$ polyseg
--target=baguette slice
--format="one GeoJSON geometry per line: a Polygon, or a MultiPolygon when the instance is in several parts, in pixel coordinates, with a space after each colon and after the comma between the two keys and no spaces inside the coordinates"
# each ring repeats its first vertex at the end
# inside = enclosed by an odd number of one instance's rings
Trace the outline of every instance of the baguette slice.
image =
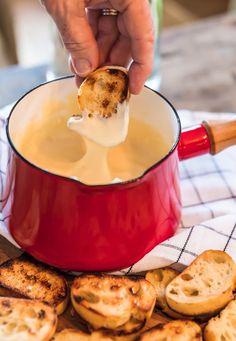
{"type": "Polygon", "coordinates": [[[151,283],[142,278],[131,278],[123,276],[99,275],[82,275],[74,280],[71,289],[71,297],[72,303],[77,313],[95,329],[104,328],[115,330],[118,335],[125,335],[137,332],[144,327],[146,322],[151,316],[155,303],[156,297],[155,290],[151,283]]]}
{"type": "Polygon", "coordinates": [[[145,277],[154,287],[156,291],[157,298],[156,302],[156,306],[162,309],[164,309],[167,305],[165,294],[167,285],[176,277],[177,277],[179,273],[175,270],[170,268],[159,268],[161,269],[152,270],[147,272],[145,277]]]}
{"type": "MultiPolygon", "coordinates": [[[[161,269],[152,270],[147,272],[146,277],[147,280],[152,283],[156,291],[157,297],[156,303],[156,307],[162,311],[165,314],[174,319],[186,320],[193,319],[194,319],[194,317],[193,316],[189,316],[176,312],[169,307],[166,300],[166,289],[167,285],[180,273],[175,270],[171,268],[159,268],[161,269]]],[[[201,323],[207,321],[213,316],[216,314],[203,314],[205,315],[201,315],[195,316],[196,320],[201,323]]]]}
{"type": "Polygon", "coordinates": [[[210,250],[204,252],[192,262],[193,263],[179,275],[170,282],[166,289],[166,300],[171,309],[182,314],[194,316],[199,315],[215,314],[221,309],[225,307],[233,298],[233,291],[236,274],[236,266],[231,257],[226,252],[210,250]]]}
{"type": "Polygon", "coordinates": [[[165,324],[160,324],[141,334],[139,341],[202,341],[202,335],[200,326],[194,322],[190,321],[179,320],[175,320],[165,324]]]}
{"type": "Polygon", "coordinates": [[[225,309],[220,313],[220,315],[211,319],[206,326],[204,332],[204,339],[207,341],[235,341],[236,339],[236,300],[233,300],[233,301],[229,303],[225,309]]]}
{"type": "Polygon", "coordinates": [[[13,298],[6,298],[0,297],[0,340],[3,341],[49,341],[55,332],[57,323],[57,316],[54,308],[51,307],[44,303],[38,301],[25,299],[13,298]]]}
{"type": "Polygon", "coordinates": [[[152,270],[147,272],[145,277],[154,287],[156,291],[156,307],[160,309],[164,313],[169,316],[175,319],[186,319],[186,316],[182,314],[176,312],[170,309],[167,303],[165,294],[167,285],[180,273],[171,268],[159,268],[161,269],[152,270]]]}
{"type": "Polygon", "coordinates": [[[7,261],[0,266],[0,285],[17,293],[24,297],[41,301],[53,306],[56,308],[57,314],[61,314],[65,310],[69,297],[69,292],[66,281],[62,275],[57,272],[34,260],[25,256],[20,256],[22,257],[7,261]]]}
{"type": "Polygon", "coordinates": [[[104,118],[108,118],[115,114],[118,109],[118,105],[123,103],[129,99],[129,85],[128,74],[127,69],[119,66],[105,66],[96,70],[89,75],[88,75],[79,88],[78,97],[79,108],[81,112],[85,112],[91,117],[94,115],[98,115],[104,118]]]}
{"type": "Polygon", "coordinates": [[[98,341],[112,341],[114,340],[110,337],[105,334],[107,333],[97,331],[90,334],[84,332],[80,330],[74,329],[64,329],[64,330],[60,332],[55,334],[51,341],[98,341]]]}

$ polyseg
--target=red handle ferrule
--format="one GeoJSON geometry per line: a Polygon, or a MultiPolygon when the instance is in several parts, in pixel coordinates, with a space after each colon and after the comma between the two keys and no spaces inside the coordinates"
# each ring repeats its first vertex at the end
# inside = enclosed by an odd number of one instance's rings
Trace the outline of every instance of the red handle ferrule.
{"type": "Polygon", "coordinates": [[[210,152],[210,142],[208,134],[206,130],[203,125],[199,125],[188,128],[182,131],[180,138],[179,145],[178,143],[178,148],[179,160],[183,160],[205,154],[210,152]]]}

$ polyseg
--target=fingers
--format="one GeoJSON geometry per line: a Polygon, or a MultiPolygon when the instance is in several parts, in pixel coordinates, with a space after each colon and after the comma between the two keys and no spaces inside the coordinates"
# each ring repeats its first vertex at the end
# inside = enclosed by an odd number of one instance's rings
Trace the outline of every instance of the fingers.
{"type": "Polygon", "coordinates": [[[153,45],[152,41],[148,41],[144,42],[135,40],[136,41],[131,41],[131,52],[133,59],[133,61],[129,70],[130,84],[130,91],[134,94],[138,94],[142,89],[145,82],[149,76],[152,70],[153,64],[153,45]]]}
{"type": "Polygon", "coordinates": [[[101,65],[108,61],[108,57],[112,48],[112,47],[116,41],[119,35],[118,29],[117,26],[117,18],[114,16],[100,16],[98,23],[98,33],[97,40],[99,52],[99,65],[101,65]]]}
{"type": "Polygon", "coordinates": [[[81,78],[86,76],[101,64],[110,61],[112,64],[125,65],[129,62],[130,54],[133,60],[129,71],[130,79],[130,89],[133,94],[138,94],[141,90],[152,69],[153,61],[154,39],[154,34],[148,0],[109,0],[109,2],[104,0],[82,0],[76,1],[62,0],[58,1],[52,0],[42,0],[45,7],[56,23],[62,37],[64,43],[71,56],[70,61],[71,67],[77,75],[76,80],[79,85],[81,78]],[[108,6],[117,9],[119,13],[118,17],[101,17],[98,11],[92,11],[90,14],[91,9],[100,9],[108,6]],[[86,5],[89,8],[87,17],[85,10],[86,5]]]}
{"type": "Polygon", "coordinates": [[[98,66],[99,58],[98,47],[91,28],[88,22],[85,10],[84,1],[72,1],[62,0],[58,1],[52,0],[44,0],[45,7],[56,23],[62,37],[65,46],[71,56],[71,62],[74,70],[79,77],[84,77],[98,66]]]}
{"type": "Polygon", "coordinates": [[[118,25],[120,30],[123,35],[130,39],[131,54],[133,61],[131,65],[129,74],[130,78],[130,89],[132,94],[138,94],[141,90],[145,82],[152,70],[154,49],[154,32],[149,5],[147,0],[131,1],[133,0],[111,0],[112,5],[117,7],[116,8],[123,14],[118,16],[118,25]]]}
{"type": "MultiPolygon", "coordinates": [[[[117,24],[117,20],[115,16],[101,16],[100,10],[96,10],[89,9],[87,12],[88,21],[93,31],[93,33],[97,41],[99,53],[99,60],[98,65],[109,64],[114,62],[110,62],[109,54],[119,35],[117,24]]],[[[79,88],[83,78],[76,76],[76,83],[79,88]]],[[[71,71],[75,73],[74,67],[71,59],[69,60],[71,71]]],[[[123,65],[122,63],[118,65],[123,65]]]]}
{"type": "Polygon", "coordinates": [[[113,46],[111,52],[110,51],[109,62],[113,65],[118,65],[126,67],[130,64],[131,59],[130,44],[130,39],[124,36],[120,35],[119,37],[113,46]]]}
{"type": "MultiPolygon", "coordinates": [[[[129,65],[131,60],[130,49],[130,40],[123,36],[119,36],[112,48],[110,53],[110,48],[106,47],[108,52],[109,52],[106,58],[104,54],[101,64],[112,65],[118,65],[123,66],[128,68],[129,65]]],[[[83,80],[80,76],[76,76],[76,84],[79,88],[83,80]]],[[[72,66],[71,68],[72,72],[73,72],[72,66]]]]}
{"type": "Polygon", "coordinates": [[[91,10],[87,9],[86,12],[88,20],[89,23],[93,32],[95,38],[97,37],[98,31],[98,22],[100,14],[100,11],[98,10],[91,10]]]}

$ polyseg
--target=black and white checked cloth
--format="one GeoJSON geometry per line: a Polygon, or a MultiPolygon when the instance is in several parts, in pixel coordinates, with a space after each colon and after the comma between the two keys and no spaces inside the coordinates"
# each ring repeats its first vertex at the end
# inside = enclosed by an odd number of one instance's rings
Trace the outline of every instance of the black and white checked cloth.
{"type": "MultiPolygon", "coordinates": [[[[178,268],[188,265],[195,257],[205,250],[210,249],[225,250],[236,260],[236,147],[232,147],[215,156],[206,155],[185,161],[180,163],[180,172],[183,209],[181,223],[180,227],[176,235],[156,247],[142,259],[131,267],[120,272],[121,273],[135,273],[154,268],[170,265],[174,266],[178,268]]],[[[5,177],[5,172],[8,160],[6,139],[5,132],[3,128],[5,120],[10,110],[10,105],[0,111],[0,205],[3,198],[3,189],[5,177]]],[[[183,110],[179,112],[183,126],[189,126],[207,119],[215,119],[219,120],[228,118],[233,119],[236,115],[224,113],[220,114],[197,112],[192,112],[183,110]]],[[[4,227],[4,221],[8,217],[3,217],[0,211],[0,233],[13,243],[13,240],[4,227]]]]}

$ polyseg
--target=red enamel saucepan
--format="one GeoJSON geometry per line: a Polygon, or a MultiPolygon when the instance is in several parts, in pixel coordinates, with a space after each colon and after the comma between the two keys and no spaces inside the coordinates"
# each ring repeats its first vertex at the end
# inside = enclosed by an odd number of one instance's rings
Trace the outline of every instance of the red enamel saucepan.
{"type": "Polygon", "coordinates": [[[7,174],[7,181],[4,187],[4,197],[2,210],[6,225],[14,239],[24,250],[43,262],[65,269],[88,271],[98,271],[113,270],[127,267],[136,262],[157,245],[174,234],[180,221],[181,207],[178,166],[178,161],[209,152],[213,154],[236,143],[236,121],[221,123],[204,123],[182,132],[179,118],[173,106],[161,95],[147,88],[139,95],[131,97],[130,114],[161,132],[169,148],[168,153],[149,168],[139,177],[125,183],[93,186],[85,185],[76,180],[53,174],[40,168],[31,161],[24,158],[19,151],[18,144],[27,124],[40,116],[45,108],[45,103],[57,99],[62,101],[60,107],[52,105],[50,110],[58,110],[62,113],[69,110],[67,99],[73,97],[76,101],[76,91],[73,78],[68,77],[43,84],[30,91],[18,101],[12,110],[7,125],[7,135],[11,150],[7,174]]]}

